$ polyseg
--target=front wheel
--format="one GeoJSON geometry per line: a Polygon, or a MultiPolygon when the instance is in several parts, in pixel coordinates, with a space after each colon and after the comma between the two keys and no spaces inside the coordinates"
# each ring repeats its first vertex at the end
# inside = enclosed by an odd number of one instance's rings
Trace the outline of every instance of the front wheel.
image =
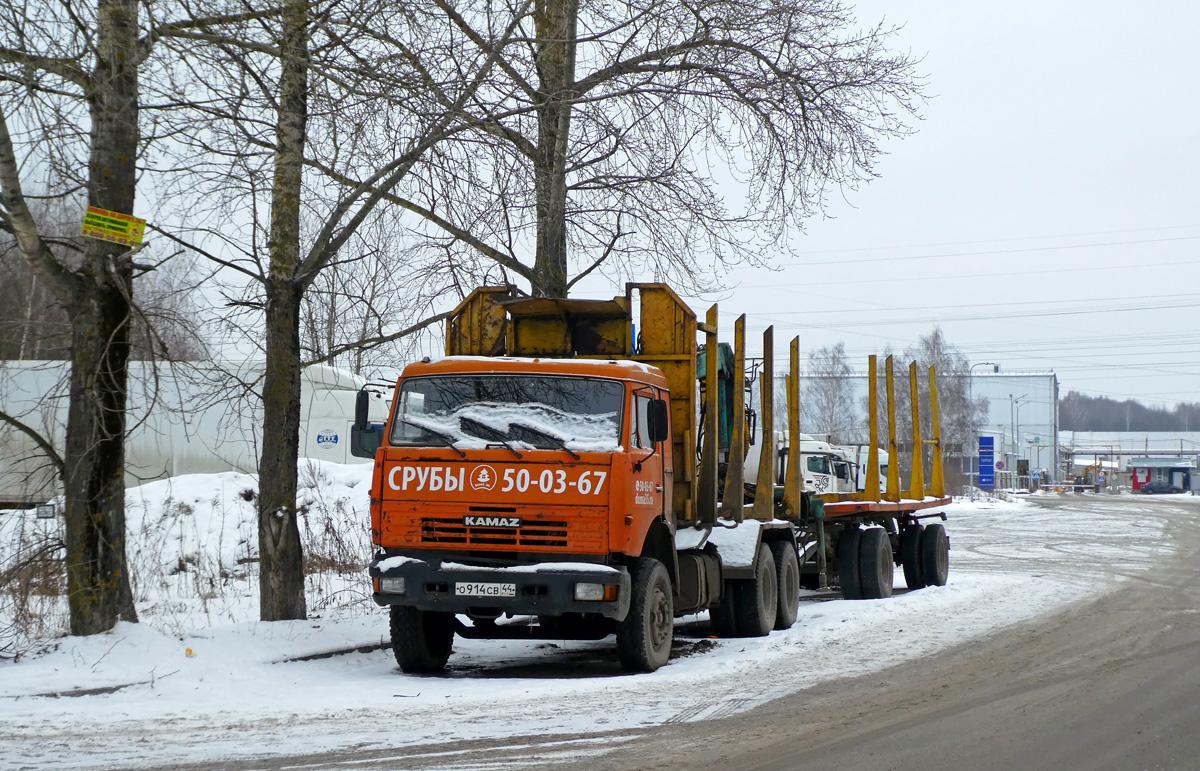
{"type": "Polygon", "coordinates": [[[632,597],[627,617],[617,624],[616,637],[618,655],[624,670],[631,672],[653,672],[668,662],[671,650],[674,625],[672,586],[665,567],[659,561],[649,558],[640,558],[632,567],[632,597]]]}
{"type": "Polygon", "coordinates": [[[443,670],[451,653],[454,634],[454,614],[446,612],[426,611],[404,606],[390,606],[390,629],[394,656],[402,671],[409,674],[435,673],[443,670]]]}

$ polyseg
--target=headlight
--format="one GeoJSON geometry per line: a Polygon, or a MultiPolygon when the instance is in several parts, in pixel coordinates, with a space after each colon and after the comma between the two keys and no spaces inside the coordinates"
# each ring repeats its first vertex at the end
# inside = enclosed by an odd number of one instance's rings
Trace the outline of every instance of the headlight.
{"type": "Polygon", "coordinates": [[[405,580],[403,577],[395,578],[385,578],[380,579],[380,592],[384,594],[405,594],[405,580]]]}
{"type": "Polygon", "coordinates": [[[605,597],[605,585],[596,583],[577,583],[575,586],[574,596],[576,601],[602,601],[605,597]]]}

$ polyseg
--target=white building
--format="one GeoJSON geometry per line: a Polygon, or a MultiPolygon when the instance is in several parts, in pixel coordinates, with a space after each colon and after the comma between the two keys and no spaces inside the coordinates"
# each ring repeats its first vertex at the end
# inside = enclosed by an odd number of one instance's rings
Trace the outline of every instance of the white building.
{"type": "MultiPolygon", "coordinates": [[[[264,430],[260,393],[262,362],[215,363],[160,363],[156,369],[147,362],[130,362],[127,403],[126,484],[130,486],[181,474],[231,471],[256,472],[264,430]]],[[[351,373],[316,364],[302,371],[300,456],[345,463],[367,462],[349,454],[349,435],[357,392],[367,381],[351,373]]],[[[69,361],[4,361],[0,363],[0,409],[34,429],[62,454],[66,432],[69,361]]],[[[0,506],[42,502],[62,491],[54,470],[33,440],[7,423],[0,422],[0,506]]],[[[381,393],[371,403],[371,420],[380,424],[386,419],[387,401],[381,393]]]]}

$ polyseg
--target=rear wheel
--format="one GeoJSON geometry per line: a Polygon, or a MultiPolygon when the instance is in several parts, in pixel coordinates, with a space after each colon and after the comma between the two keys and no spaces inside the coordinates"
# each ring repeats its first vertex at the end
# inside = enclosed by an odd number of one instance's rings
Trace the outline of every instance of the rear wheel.
{"type": "Polygon", "coordinates": [[[651,672],[666,664],[670,655],[673,638],[673,597],[671,583],[665,567],[659,561],[649,558],[639,558],[632,567],[632,597],[627,617],[617,624],[616,635],[618,656],[625,670],[632,672],[651,672]]]}
{"type": "Polygon", "coordinates": [[[948,579],[948,562],[949,540],[942,524],[932,524],[925,528],[921,536],[920,548],[921,554],[921,570],[926,586],[945,586],[948,579]]]}
{"type": "Polygon", "coordinates": [[[454,617],[452,613],[421,610],[403,606],[390,606],[390,629],[394,656],[402,671],[409,674],[442,672],[451,653],[454,634],[454,617]]]}
{"type": "Polygon", "coordinates": [[[860,532],[859,560],[862,596],[865,599],[881,599],[892,596],[893,582],[894,560],[888,532],[880,527],[874,527],[860,532]]]}
{"type": "Polygon", "coordinates": [[[920,551],[921,535],[925,528],[919,524],[905,525],[901,530],[900,545],[900,557],[906,584],[909,590],[923,589],[926,585],[921,568],[920,551]]]}
{"type": "Polygon", "coordinates": [[[740,635],[747,637],[759,637],[768,635],[775,624],[778,607],[778,590],[775,561],[770,548],[767,544],[760,544],[755,565],[755,578],[748,580],[736,581],[735,586],[735,606],[740,635]]]}
{"type": "Polygon", "coordinates": [[[861,580],[859,558],[861,530],[856,526],[850,526],[844,529],[839,540],[838,556],[839,576],[844,599],[862,599],[861,580]]]}
{"type": "Polygon", "coordinates": [[[800,571],[797,550],[789,540],[773,541],[770,546],[774,559],[778,585],[777,593],[778,605],[774,628],[778,630],[789,629],[795,622],[798,612],[800,581],[800,571]]]}

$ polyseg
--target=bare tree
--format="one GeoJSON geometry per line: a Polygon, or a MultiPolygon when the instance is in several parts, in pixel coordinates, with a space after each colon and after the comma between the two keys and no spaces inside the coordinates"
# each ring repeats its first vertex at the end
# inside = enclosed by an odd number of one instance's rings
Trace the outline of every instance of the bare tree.
{"type": "MultiPolygon", "coordinates": [[[[662,2],[658,0],[537,0],[532,25],[521,45],[507,48],[492,84],[464,107],[462,119],[476,128],[462,143],[443,148],[421,168],[400,205],[424,218],[428,247],[455,251],[463,261],[491,261],[539,295],[562,296],[581,277],[597,270],[615,279],[649,275],[687,287],[706,287],[725,263],[765,261],[769,249],[822,205],[826,191],[871,178],[879,138],[908,133],[903,121],[921,94],[912,59],[887,52],[891,30],[857,31],[851,13],[836,0],[662,2]]],[[[465,9],[435,0],[458,29],[484,51],[500,3],[486,2],[465,9]]]]}
{"type": "MultiPolygon", "coordinates": [[[[0,200],[5,228],[14,235],[26,260],[70,317],[72,366],[69,415],[63,462],[65,481],[66,562],[72,635],[108,631],[119,619],[136,621],[126,562],[123,470],[127,371],[130,343],[133,258],[128,246],[89,239],[76,269],[64,263],[51,251],[27,205],[21,184],[20,165],[6,118],[18,109],[15,90],[9,89],[0,116],[0,200]]],[[[94,19],[79,18],[71,8],[51,20],[20,19],[16,45],[0,48],[6,79],[32,91],[67,93],[72,101],[86,104],[90,129],[86,183],[88,204],[119,212],[133,213],[139,140],[138,127],[138,4],[136,0],[97,0],[94,19]]],[[[14,8],[5,21],[12,22],[18,12],[14,8]]],[[[36,128],[25,137],[37,142],[36,128]]]]}
{"type": "Polygon", "coordinates": [[[853,372],[846,355],[844,343],[840,342],[832,346],[824,346],[809,353],[807,381],[802,402],[805,426],[809,433],[828,434],[832,444],[847,444],[858,435],[858,422],[851,379],[853,372]]]}
{"type": "MultiPolygon", "coordinates": [[[[72,634],[89,634],[109,630],[119,619],[136,620],[126,566],[123,468],[129,360],[134,350],[136,318],[148,319],[133,301],[135,273],[155,267],[134,264],[135,248],[87,238],[70,260],[54,252],[55,244],[69,248],[72,244],[43,231],[22,189],[22,175],[32,168],[45,177],[43,187],[67,198],[85,190],[87,205],[132,215],[140,160],[158,136],[155,119],[147,133],[141,121],[142,72],[162,37],[205,30],[241,16],[200,19],[188,16],[186,4],[172,5],[182,19],[159,24],[161,5],[148,3],[144,26],[140,0],[95,0],[95,4],[40,2],[7,4],[0,11],[0,223],[14,238],[27,263],[69,318],[71,367],[68,418],[62,463],[65,492],[66,566],[72,634]]],[[[152,326],[147,325],[146,344],[161,345],[152,326]]],[[[158,109],[172,109],[170,101],[158,109]]]]}

